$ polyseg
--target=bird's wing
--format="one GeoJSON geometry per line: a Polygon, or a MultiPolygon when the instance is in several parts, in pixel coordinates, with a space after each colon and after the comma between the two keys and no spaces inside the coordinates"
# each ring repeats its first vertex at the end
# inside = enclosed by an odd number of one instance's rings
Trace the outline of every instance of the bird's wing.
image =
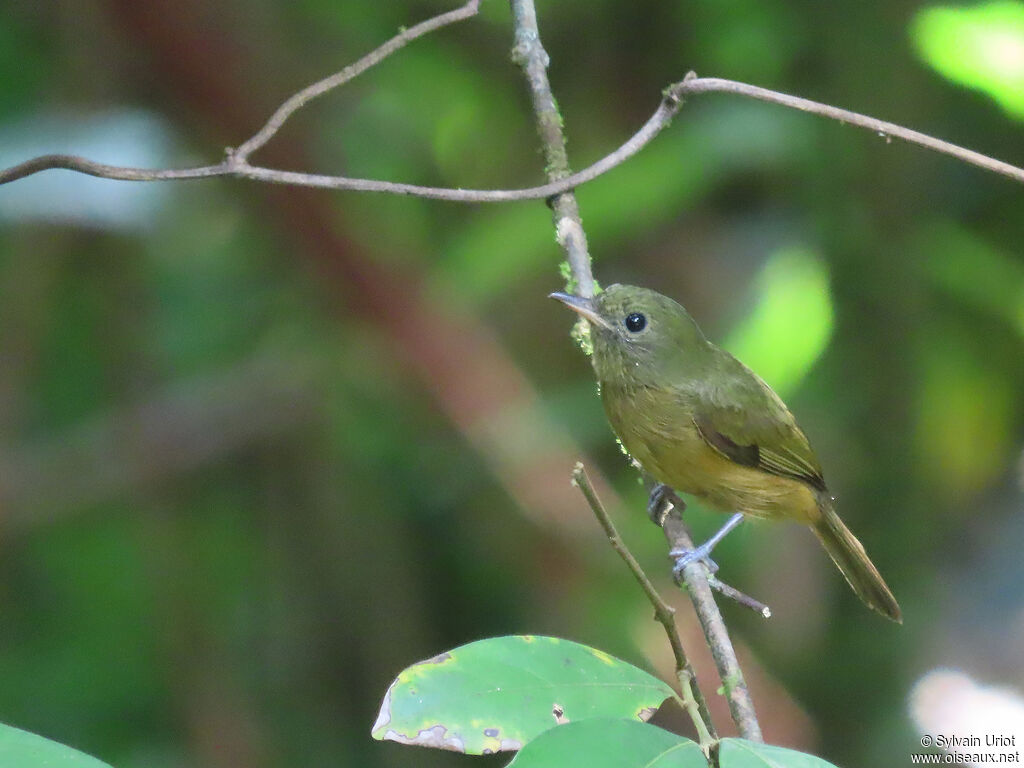
{"type": "Polygon", "coordinates": [[[693,420],[700,434],[713,449],[736,463],[757,468],[772,474],[794,478],[822,491],[826,490],[820,466],[806,437],[781,399],[755,374],[730,356],[723,362],[721,376],[716,376],[714,387],[703,388],[696,394],[693,420]]]}

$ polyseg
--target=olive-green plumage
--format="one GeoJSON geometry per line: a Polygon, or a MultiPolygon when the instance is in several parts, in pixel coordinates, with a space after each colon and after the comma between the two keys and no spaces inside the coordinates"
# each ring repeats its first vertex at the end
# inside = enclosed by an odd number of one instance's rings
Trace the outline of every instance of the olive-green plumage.
{"type": "Polygon", "coordinates": [[[612,285],[592,300],[563,294],[552,294],[590,321],[593,346],[592,360],[608,419],[629,454],[654,478],[676,490],[695,495],[717,509],[770,519],[790,519],[810,526],[857,595],[871,608],[896,621],[902,621],[898,604],[860,543],[837,516],[817,459],[807,439],[784,403],[757,375],[725,351],[708,341],[682,305],[654,291],[634,286],[612,285]]]}

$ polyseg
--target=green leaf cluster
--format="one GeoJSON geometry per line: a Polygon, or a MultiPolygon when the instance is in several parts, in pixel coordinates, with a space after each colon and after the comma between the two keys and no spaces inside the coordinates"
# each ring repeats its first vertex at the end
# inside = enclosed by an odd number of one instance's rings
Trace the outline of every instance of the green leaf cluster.
{"type": "Polygon", "coordinates": [[[388,689],[371,734],[377,739],[479,755],[517,751],[510,765],[519,768],[555,768],[568,765],[585,765],[595,768],[708,768],[828,768],[829,764],[813,756],[735,738],[722,739],[705,753],[697,743],[647,722],[664,702],[676,696],[670,687],[639,668],[592,647],[554,637],[522,635],[498,637],[469,643],[406,668],[388,689]]]}

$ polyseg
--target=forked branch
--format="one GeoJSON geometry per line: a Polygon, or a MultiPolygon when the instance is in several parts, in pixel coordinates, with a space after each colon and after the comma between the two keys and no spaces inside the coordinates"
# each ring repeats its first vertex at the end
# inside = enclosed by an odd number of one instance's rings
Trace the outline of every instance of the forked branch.
{"type": "Polygon", "coordinates": [[[718,738],[703,694],[696,683],[696,675],[687,657],[676,625],[675,610],[664,601],[620,536],[604,506],[593,487],[582,463],[577,462],[572,473],[573,482],[580,490],[616,552],[620,555],[641,587],[654,609],[655,618],[664,628],[674,655],[677,679],[680,687],[681,696],[679,702],[690,717],[697,731],[699,743],[706,753],[713,739],[718,738]]]}
{"type": "MultiPolygon", "coordinates": [[[[601,176],[630,158],[658,135],[681,109],[684,97],[716,92],[729,93],[804,111],[872,131],[886,139],[897,138],[1024,183],[1024,169],[902,126],[825,104],[739,82],[717,78],[701,78],[691,72],[681,81],[666,87],[661,103],[648,121],[620,147],[583,170],[569,175],[567,163],[561,163],[557,153],[548,158],[549,183],[528,188],[480,190],[424,186],[397,182],[308,173],[251,165],[249,157],[273,138],[290,116],[316,98],[346,83],[419,37],[477,14],[480,0],[471,0],[464,5],[408,28],[348,67],[305,88],[288,98],[256,133],[234,149],[229,149],[221,163],[182,169],[149,169],[103,164],[73,154],[46,154],[0,170],[0,185],[46,170],[63,169],[107,179],[134,181],[160,181],[226,177],[314,188],[395,194],[466,203],[487,203],[549,198],[566,192],[601,176]]],[[[535,39],[527,35],[517,38],[515,56],[526,56],[535,39]]],[[[557,116],[555,106],[535,102],[535,108],[557,116]]],[[[563,214],[571,214],[569,201],[555,200],[555,207],[564,207],[563,214]]],[[[587,284],[580,284],[582,295],[589,295],[587,284]]],[[[561,215],[561,220],[572,221],[573,215],[561,215]]],[[[529,25],[517,24],[517,30],[527,29],[529,25]]],[[[579,236],[574,231],[565,236],[579,236]]]]}

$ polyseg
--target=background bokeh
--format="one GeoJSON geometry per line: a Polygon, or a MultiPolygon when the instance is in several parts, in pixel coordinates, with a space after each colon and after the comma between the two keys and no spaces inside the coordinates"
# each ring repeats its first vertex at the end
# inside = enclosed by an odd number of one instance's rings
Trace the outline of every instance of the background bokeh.
{"type": "MultiPolygon", "coordinates": [[[[480,636],[522,632],[555,634],[595,645],[665,675],[671,658],[646,603],[567,480],[574,461],[583,456],[630,544],[677,604],[708,695],[718,686],[683,598],[670,589],[663,539],[643,515],[644,491],[611,438],[586,360],[570,340],[568,312],[544,296],[562,287],[549,211],[541,202],[480,206],[280,188],[227,180],[142,185],[51,171],[0,190],[0,720],[73,745],[122,768],[457,765],[468,759],[370,741],[369,732],[386,686],[405,665],[480,636]]],[[[1024,690],[1024,486],[1024,188],[1007,179],[839,124],[722,94],[689,102],[669,130],[631,162],[578,191],[599,281],[645,283],[681,300],[704,327],[780,389],[816,447],[844,518],[861,538],[903,605],[906,625],[894,627],[861,607],[808,532],[788,525],[746,524],[718,550],[725,578],[774,607],[770,622],[725,605],[769,740],[850,765],[900,765],[930,721],[919,680],[948,666],[979,687],[998,683],[1012,704],[1024,690]]],[[[690,71],[752,82],[875,115],[1024,165],[1024,5],[1013,1],[960,11],[892,0],[565,0],[539,1],[540,24],[576,168],[594,161],[630,135],[654,111],[662,88],[690,71]]],[[[78,151],[105,162],[173,167],[211,162],[252,133],[284,97],[451,3],[404,0],[217,0],[17,0],[0,4],[0,165],[48,151],[78,151]]],[[[481,17],[425,38],[297,116],[256,159],[269,165],[460,187],[512,187],[540,183],[543,174],[522,77],[512,64],[508,5],[486,0],[481,17]]],[[[701,535],[721,519],[693,510],[701,535]]]]}

